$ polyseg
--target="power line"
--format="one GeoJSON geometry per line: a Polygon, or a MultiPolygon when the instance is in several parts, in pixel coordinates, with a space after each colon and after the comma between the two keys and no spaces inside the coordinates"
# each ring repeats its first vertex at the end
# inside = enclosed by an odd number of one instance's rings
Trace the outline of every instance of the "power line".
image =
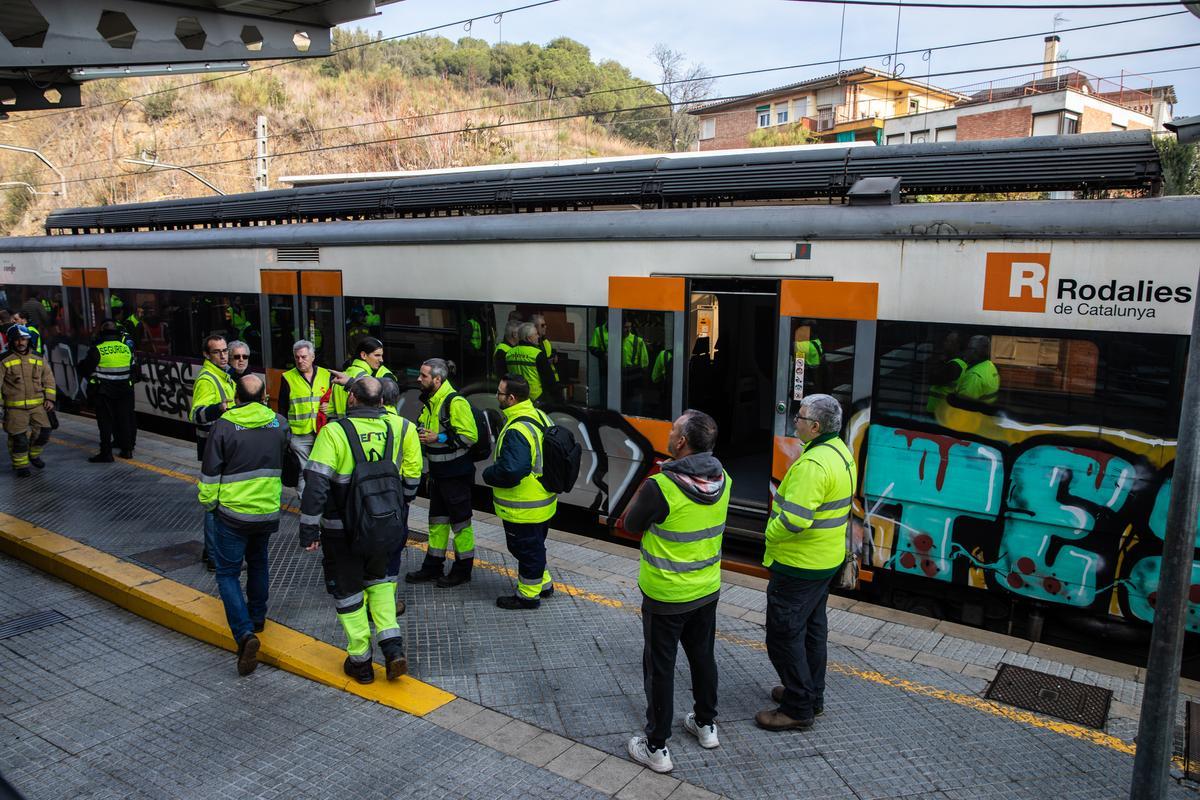
{"type": "MultiPolygon", "coordinates": [[[[417,121],[456,114],[474,113],[546,102],[546,98],[537,98],[436,112],[318,128],[297,128],[275,134],[272,138],[309,135],[326,132],[393,123],[417,121]]],[[[747,70],[709,76],[705,79],[717,79],[830,65],[844,61],[866,61],[893,55],[891,52],[833,60],[829,60],[747,70]]],[[[1046,31],[1034,33],[1007,36],[939,46],[898,51],[895,55],[906,55],[999,43],[1048,35],[1046,31]]],[[[1186,11],[1180,11],[1135,18],[1060,29],[1059,33],[1073,32],[1152,20],[1191,13],[1186,11]]],[[[591,91],[575,96],[580,98],[627,91],[642,90],[689,82],[689,78],[650,84],[646,83],[591,91]]],[[[223,146],[257,141],[256,136],[232,140],[199,142],[165,148],[157,151],[161,153],[187,149],[195,149],[212,145],[223,146]]],[[[63,165],[67,168],[114,161],[114,158],[103,158],[63,165]]]]}
{"type": "MultiPolygon", "coordinates": [[[[520,120],[473,126],[455,129],[401,135],[377,139],[307,148],[274,154],[275,158],[347,149],[351,148],[413,140],[438,136],[485,131],[546,122],[554,122],[593,116],[593,112],[576,112],[567,114],[528,120],[520,120]]],[[[1169,46],[1073,58],[1064,63],[1099,60],[1117,57],[1200,47],[1200,41],[1169,46]]],[[[938,77],[1041,66],[1041,61],[1009,65],[931,73],[928,77],[938,77]]],[[[180,166],[195,169],[250,161],[257,157],[252,155],[243,157],[180,166]]],[[[618,114],[636,111],[669,108],[684,104],[668,102],[650,104],[602,113],[618,114]]],[[[87,182],[127,177],[129,172],[85,178],[68,179],[67,183],[87,182]]],[[[749,93],[714,99],[718,103],[754,97],[761,93],[749,93]]],[[[857,82],[856,85],[886,83],[899,79],[894,77],[887,77],[857,82]]],[[[35,188],[51,184],[34,184],[35,188]]]]}
{"type": "Polygon", "coordinates": [[[1016,9],[1043,10],[1119,9],[1126,8],[1178,6],[1178,1],[1158,0],[1143,2],[1092,3],[1068,4],[1016,3],[964,3],[960,2],[944,3],[913,0],[788,0],[792,2],[798,2],[819,4],[894,7],[898,6],[955,10],[963,9],[1010,10],[1016,9]]]}
{"type": "Polygon", "coordinates": [[[59,116],[84,110],[91,110],[142,98],[244,76],[298,62],[313,62],[323,60],[345,52],[390,41],[416,36],[450,27],[472,23],[476,21],[490,18],[494,19],[504,15],[560,2],[560,0],[539,0],[524,5],[471,17],[388,37],[383,37],[341,48],[322,56],[312,57],[297,57],[278,61],[241,72],[221,75],[165,89],[161,89],[116,100],[107,101],[94,105],[66,109],[42,115],[9,119],[8,124],[59,116]]]}

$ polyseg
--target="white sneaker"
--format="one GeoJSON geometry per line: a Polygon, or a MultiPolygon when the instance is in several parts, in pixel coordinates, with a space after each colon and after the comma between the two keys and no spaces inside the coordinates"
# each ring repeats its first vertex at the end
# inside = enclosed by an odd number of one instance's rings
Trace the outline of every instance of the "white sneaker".
{"type": "Polygon", "coordinates": [[[703,748],[708,749],[719,747],[719,743],[715,722],[705,726],[698,725],[695,713],[687,713],[684,723],[685,729],[696,737],[703,748]]]}
{"type": "Polygon", "coordinates": [[[629,739],[627,747],[630,755],[633,760],[658,773],[668,773],[674,768],[668,749],[664,747],[654,751],[650,750],[647,738],[643,736],[636,736],[629,739]]]}

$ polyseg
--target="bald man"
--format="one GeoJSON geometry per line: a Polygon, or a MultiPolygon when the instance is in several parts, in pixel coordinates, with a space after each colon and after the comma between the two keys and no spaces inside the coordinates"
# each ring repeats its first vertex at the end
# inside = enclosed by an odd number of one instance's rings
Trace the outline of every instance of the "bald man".
{"type": "Polygon", "coordinates": [[[206,447],[198,489],[199,501],[206,511],[215,513],[215,526],[207,546],[216,566],[216,579],[232,635],[237,645],[237,668],[240,676],[255,671],[259,642],[255,634],[262,631],[266,621],[269,577],[267,557],[269,535],[278,530],[281,507],[283,459],[289,447],[289,423],[263,403],[265,388],[264,379],[252,374],[241,377],[236,383],[235,404],[213,424],[206,447]],[[243,596],[240,577],[243,561],[247,564],[246,592],[243,596]]]}

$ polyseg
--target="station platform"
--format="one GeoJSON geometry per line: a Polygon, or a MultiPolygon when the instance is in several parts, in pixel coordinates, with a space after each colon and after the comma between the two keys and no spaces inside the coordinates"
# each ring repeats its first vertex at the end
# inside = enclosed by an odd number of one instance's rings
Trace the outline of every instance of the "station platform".
{"type": "MultiPolygon", "coordinates": [[[[47,468],[26,480],[0,475],[0,638],[0,772],[28,797],[165,797],[419,797],[820,798],[1114,798],[1128,796],[1144,672],[1135,667],[841,598],[831,598],[829,671],[825,713],[808,732],[767,733],[752,723],[776,679],[764,646],[765,581],[727,571],[718,615],[719,749],[703,750],[680,724],[692,705],[686,659],[678,658],[671,775],[657,775],[628,760],[624,743],[645,724],[636,550],[555,531],[547,545],[556,594],[534,612],[501,612],[493,600],[512,591],[516,569],[495,516],[476,513],[477,566],[472,582],[452,589],[400,584],[411,679],[360,687],[338,676],[343,635],[323,586],[319,556],[297,548],[297,514],[289,512],[271,543],[270,623],[262,636],[264,664],[250,677],[238,678],[213,579],[189,554],[201,531],[193,444],[141,432],[135,460],[93,466],[94,423],[65,415],[45,454],[47,468]],[[985,699],[989,683],[1006,663],[1110,689],[1114,694],[1103,728],[1087,727],[985,699]],[[22,621],[51,610],[66,618],[20,633],[22,621]]],[[[426,513],[415,506],[403,570],[419,567],[426,513]]],[[[1196,797],[1196,786],[1179,778],[1171,797],[1196,797]]],[[[1184,695],[1200,698],[1200,685],[1182,681],[1184,695]]]]}

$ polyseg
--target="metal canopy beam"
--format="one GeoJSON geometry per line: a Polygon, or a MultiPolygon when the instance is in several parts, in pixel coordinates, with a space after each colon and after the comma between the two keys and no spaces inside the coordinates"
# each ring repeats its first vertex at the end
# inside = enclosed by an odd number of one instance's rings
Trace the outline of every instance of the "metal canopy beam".
{"type": "Polygon", "coordinates": [[[72,82],[35,85],[25,78],[13,79],[9,80],[0,75],[0,112],[5,113],[19,111],[57,109],[81,106],[81,95],[80,86],[72,82]]]}

